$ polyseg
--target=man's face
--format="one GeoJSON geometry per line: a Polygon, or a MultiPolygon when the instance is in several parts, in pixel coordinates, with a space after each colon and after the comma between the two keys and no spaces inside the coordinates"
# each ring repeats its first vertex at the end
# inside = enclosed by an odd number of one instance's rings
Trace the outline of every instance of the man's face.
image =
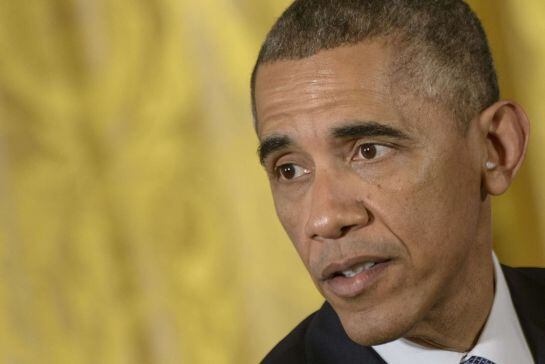
{"type": "Polygon", "coordinates": [[[378,42],[368,42],[354,46],[331,49],[302,60],[276,62],[260,66],[256,81],[257,126],[264,166],[268,173],[278,216],[319,290],[335,309],[348,335],[357,343],[371,345],[409,335],[450,301],[471,277],[476,255],[482,258],[486,233],[480,188],[481,156],[477,130],[471,127],[467,133],[461,132],[459,126],[441,106],[409,95],[400,96],[390,82],[389,71],[391,50],[378,42]]]}

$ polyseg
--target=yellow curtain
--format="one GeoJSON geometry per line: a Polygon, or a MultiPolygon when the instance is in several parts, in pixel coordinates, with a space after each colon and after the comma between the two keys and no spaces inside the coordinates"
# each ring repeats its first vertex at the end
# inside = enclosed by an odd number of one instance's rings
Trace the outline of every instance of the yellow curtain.
{"type": "MultiPolygon", "coordinates": [[[[217,0],[78,0],[0,1],[0,275],[0,363],[256,363],[282,336],[321,302],[275,216],[265,176],[257,163],[248,96],[249,75],[262,37],[289,1],[217,0]]],[[[527,162],[511,191],[495,203],[495,242],[501,260],[512,265],[545,265],[545,190],[540,182],[545,178],[545,158],[539,148],[545,137],[544,115],[545,69],[540,63],[545,57],[545,3],[541,0],[471,1],[487,28],[496,59],[504,94],[524,104],[534,124],[527,162]]]]}

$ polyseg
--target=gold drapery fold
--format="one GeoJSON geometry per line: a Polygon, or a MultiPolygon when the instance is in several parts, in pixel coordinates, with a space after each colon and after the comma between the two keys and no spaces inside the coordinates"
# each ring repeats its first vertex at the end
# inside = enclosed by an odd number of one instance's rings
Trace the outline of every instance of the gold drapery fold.
{"type": "MultiPolygon", "coordinates": [[[[13,363],[249,363],[258,361],[288,330],[319,305],[321,301],[275,217],[266,179],[257,162],[249,102],[249,75],[262,37],[288,1],[164,0],[56,0],[44,2],[0,1],[0,251],[2,284],[0,288],[0,362],[13,363]]],[[[529,156],[511,192],[495,201],[495,247],[502,261],[516,265],[545,265],[545,190],[541,185],[545,172],[545,158],[538,148],[545,139],[544,111],[545,44],[542,20],[545,6],[541,0],[516,1],[471,1],[487,28],[497,63],[504,96],[520,100],[533,121],[529,156]]]]}

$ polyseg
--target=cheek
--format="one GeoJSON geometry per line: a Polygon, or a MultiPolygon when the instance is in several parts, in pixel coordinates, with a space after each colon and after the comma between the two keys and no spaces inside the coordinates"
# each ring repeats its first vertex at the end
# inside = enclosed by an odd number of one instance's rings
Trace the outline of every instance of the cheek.
{"type": "Polygon", "coordinates": [[[305,220],[303,214],[300,212],[304,210],[300,201],[299,200],[282,195],[279,191],[273,191],[274,202],[277,215],[281,224],[301,257],[306,264],[308,253],[308,248],[305,242],[304,233],[305,220]]]}
{"type": "Polygon", "coordinates": [[[479,218],[480,200],[479,177],[474,173],[460,173],[462,161],[447,160],[441,163],[429,163],[418,169],[410,169],[400,170],[396,177],[381,184],[383,191],[376,196],[375,206],[377,218],[382,221],[389,230],[400,239],[405,248],[413,259],[413,263],[424,266],[436,261],[440,264],[444,264],[445,260],[457,259],[465,253],[475,237],[479,218]]]}
{"type": "Polygon", "coordinates": [[[295,233],[297,225],[297,216],[294,212],[293,205],[289,200],[281,197],[279,197],[277,193],[273,193],[275,209],[280,222],[283,227],[290,237],[291,238],[295,233]]]}
{"type": "Polygon", "coordinates": [[[313,277],[318,273],[315,268],[322,262],[323,254],[327,247],[326,245],[308,238],[306,234],[306,228],[310,214],[309,207],[312,201],[310,201],[303,191],[296,191],[299,193],[283,194],[273,190],[273,196],[277,215],[282,226],[286,232],[304,265],[313,277]]]}

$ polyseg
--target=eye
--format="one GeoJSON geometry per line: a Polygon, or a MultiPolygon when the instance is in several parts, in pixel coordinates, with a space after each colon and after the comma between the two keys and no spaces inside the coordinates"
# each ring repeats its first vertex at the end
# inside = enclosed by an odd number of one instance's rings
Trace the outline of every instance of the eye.
{"type": "Polygon", "coordinates": [[[291,163],[287,163],[289,164],[284,164],[277,167],[276,169],[276,173],[279,178],[285,180],[292,180],[306,174],[310,173],[310,171],[298,165],[291,163]]]}
{"type": "Polygon", "coordinates": [[[383,157],[385,155],[389,152],[391,148],[387,146],[381,144],[371,143],[366,143],[359,146],[357,150],[357,155],[353,158],[356,159],[371,160],[383,157]]]}

